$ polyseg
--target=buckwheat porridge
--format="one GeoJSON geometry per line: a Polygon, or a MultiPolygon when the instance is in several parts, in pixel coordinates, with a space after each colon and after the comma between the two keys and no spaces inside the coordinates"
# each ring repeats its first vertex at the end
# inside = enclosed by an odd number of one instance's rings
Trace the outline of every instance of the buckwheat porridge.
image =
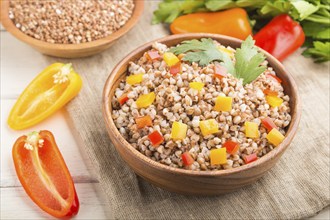
{"type": "Polygon", "coordinates": [[[143,154],[153,160],[169,166],[193,170],[218,170],[235,168],[254,161],[271,151],[283,141],[286,129],[291,120],[289,102],[289,96],[285,94],[280,80],[260,52],[254,47],[252,39],[246,40],[240,49],[235,50],[221,45],[216,41],[209,39],[202,39],[183,42],[175,47],[170,48],[160,43],[154,43],[151,50],[145,52],[143,56],[134,62],[130,62],[126,78],[122,80],[116,89],[112,103],[112,116],[116,126],[123,137],[135,148],[143,154]],[[259,71],[253,78],[249,76],[259,71]],[[259,63],[251,64],[258,59],[259,63]],[[243,75],[250,71],[249,75],[243,75]]]}

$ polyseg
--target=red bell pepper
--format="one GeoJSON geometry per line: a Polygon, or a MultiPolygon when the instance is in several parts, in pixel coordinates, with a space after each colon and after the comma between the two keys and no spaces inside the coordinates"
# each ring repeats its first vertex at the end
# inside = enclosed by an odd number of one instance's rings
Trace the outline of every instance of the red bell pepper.
{"type": "Polygon", "coordinates": [[[278,77],[272,74],[266,74],[266,78],[267,77],[278,82],[278,83],[282,83],[282,80],[278,77]]]}
{"type": "Polygon", "coordinates": [[[41,131],[39,132],[33,132],[26,136],[25,135],[18,138],[15,143],[12,150],[12,154],[17,175],[24,189],[31,199],[43,210],[52,216],[60,218],[67,217],[71,217],[77,214],[79,209],[79,202],[71,176],[63,158],[57,146],[54,138],[51,132],[47,131],[41,131]]]}
{"type": "Polygon", "coordinates": [[[159,59],[161,57],[159,53],[157,52],[159,51],[153,50],[147,52],[147,56],[148,60],[152,61],[155,60],[159,59]]]}
{"type": "Polygon", "coordinates": [[[274,96],[278,96],[278,92],[277,91],[269,90],[271,89],[267,89],[263,90],[263,93],[266,95],[274,96]]]}
{"type": "Polygon", "coordinates": [[[222,78],[227,76],[227,71],[226,67],[222,66],[219,64],[215,64],[214,69],[214,76],[217,78],[222,79],[222,78]]]}
{"type": "Polygon", "coordinates": [[[181,155],[183,163],[184,163],[184,165],[188,166],[194,163],[195,160],[193,159],[189,152],[186,152],[181,155]]]}
{"type": "Polygon", "coordinates": [[[181,62],[178,62],[178,63],[170,67],[170,73],[175,76],[176,74],[177,76],[177,74],[182,72],[181,67],[181,62]]]}
{"type": "Polygon", "coordinates": [[[135,120],[137,125],[137,128],[143,128],[147,126],[151,126],[153,125],[151,116],[148,115],[146,116],[137,117],[135,120]]]}
{"type": "Polygon", "coordinates": [[[305,35],[301,26],[296,22],[287,14],[283,14],[275,17],[253,37],[256,41],[256,45],[267,51],[279,60],[282,61],[289,55],[291,54],[301,46],[302,46],[305,40],[305,35]]]}
{"type": "Polygon", "coordinates": [[[148,136],[151,143],[154,147],[156,147],[160,145],[164,140],[164,138],[156,129],[155,131],[149,134],[148,136]]]}
{"type": "Polygon", "coordinates": [[[223,145],[226,149],[228,153],[234,155],[239,149],[239,143],[232,141],[228,140],[230,141],[226,141],[223,145]]]}
{"type": "Polygon", "coordinates": [[[262,124],[267,130],[269,132],[274,128],[278,129],[276,125],[274,123],[271,118],[267,117],[261,120],[262,124]]]}
{"type": "Polygon", "coordinates": [[[258,159],[256,153],[254,153],[252,154],[243,156],[243,159],[246,165],[247,164],[257,160],[258,159]]]}
{"type": "Polygon", "coordinates": [[[120,105],[123,105],[127,100],[128,102],[129,97],[128,99],[127,93],[125,93],[120,97],[118,99],[118,103],[119,101],[120,105]]]}

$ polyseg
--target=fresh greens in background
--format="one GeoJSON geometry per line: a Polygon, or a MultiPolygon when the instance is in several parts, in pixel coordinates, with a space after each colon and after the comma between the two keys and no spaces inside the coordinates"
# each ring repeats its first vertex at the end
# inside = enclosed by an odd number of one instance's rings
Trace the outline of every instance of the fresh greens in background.
{"type": "Polygon", "coordinates": [[[304,56],[314,58],[315,62],[324,62],[330,60],[330,0],[180,0],[165,0],[159,4],[159,8],[154,13],[153,24],[162,23],[171,23],[173,20],[181,15],[186,14],[203,11],[217,11],[237,7],[245,8],[247,11],[251,20],[254,25],[254,31],[258,30],[268,22],[272,18],[277,15],[284,13],[288,14],[302,25],[306,36],[306,42],[304,46],[308,48],[303,53],[304,56]]]}
{"type": "Polygon", "coordinates": [[[236,49],[235,58],[236,62],[233,62],[227,54],[218,49],[218,47],[214,44],[212,39],[208,38],[203,38],[200,40],[193,39],[195,40],[184,41],[179,45],[170,49],[170,51],[177,55],[184,53],[186,53],[182,60],[190,62],[196,62],[200,65],[204,66],[208,64],[213,61],[222,61],[222,65],[226,67],[227,71],[237,78],[242,78],[244,85],[251,82],[258,77],[261,73],[265,71],[266,67],[261,65],[264,61],[265,57],[262,53],[258,52],[258,48],[254,46],[254,41],[250,35],[246,40],[242,42],[241,48],[236,49]]]}

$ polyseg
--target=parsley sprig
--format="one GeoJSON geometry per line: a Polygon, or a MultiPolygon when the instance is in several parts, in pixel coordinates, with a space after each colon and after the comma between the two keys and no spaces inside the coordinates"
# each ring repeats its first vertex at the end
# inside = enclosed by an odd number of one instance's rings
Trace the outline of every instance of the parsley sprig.
{"type": "Polygon", "coordinates": [[[220,61],[223,66],[227,68],[227,71],[237,78],[243,78],[243,84],[249,83],[256,79],[261,73],[265,71],[266,67],[260,64],[265,60],[265,56],[258,51],[257,47],[254,46],[254,41],[250,35],[242,44],[241,47],[236,50],[235,57],[236,62],[234,62],[230,59],[229,55],[222,51],[217,48],[212,39],[208,38],[203,38],[200,40],[196,40],[184,41],[179,45],[170,49],[170,51],[177,55],[183,53],[187,54],[183,57],[183,61],[194,62],[200,63],[198,65],[204,66],[208,64],[213,61],[220,61]]]}

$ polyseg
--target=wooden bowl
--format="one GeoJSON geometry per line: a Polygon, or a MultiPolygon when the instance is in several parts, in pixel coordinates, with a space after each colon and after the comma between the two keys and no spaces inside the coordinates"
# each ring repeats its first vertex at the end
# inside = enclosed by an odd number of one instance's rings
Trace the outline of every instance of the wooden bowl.
{"type": "Polygon", "coordinates": [[[264,51],[270,66],[272,66],[278,75],[283,81],[283,85],[286,94],[290,96],[290,104],[292,120],[288,128],[284,141],[276,148],[256,161],[249,164],[228,170],[210,171],[194,171],[170,167],[154,161],[142,154],[129,144],[121,135],[115,125],[111,115],[112,110],[111,101],[115,91],[120,81],[125,76],[129,62],[134,61],[143,55],[143,53],[151,48],[152,43],[156,41],[171,46],[175,45],[185,40],[198,39],[206,37],[212,38],[220,42],[221,44],[235,48],[240,47],[241,41],[237,39],[225,36],[213,34],[184,34],[180,35],[174,35],[162,38],[148,43],[136,49],[127,56],[115,67],[106,81],[103,93],[103,115],[109,135],[116,149],[129,166],[140,176],[151,183],[167,190],[183,194],[206,195],[214,195],[226,193],[236,190],[257,180],[267,171],[273,167],[290,144],[297,130],[301,114],[300,100],[298,94],[298,90],[295,82],[291,75],[286,71],[281,63],[268,53],[264,51]]]}
{"type": "Polygon", "coordinates": [[[9,17],[9,1],[1,1],[1,21],[4,28],[18,39],[28,44],[40,52],[44,54],[53,56],[57,57],[70,58],[87,57],[101,52],[105,50],[111,46],[115,41],[129,31],[137,22],[139,18],[142,14],[144,5],[144,1],[140,0],[134,0],[135,6],[132,16],[125,25],[115,32],[108,36],[97,40],[85,43],[77,44],[54,44],[39,40],[36,39],[25,34],[18,29],[9,17]]]}

